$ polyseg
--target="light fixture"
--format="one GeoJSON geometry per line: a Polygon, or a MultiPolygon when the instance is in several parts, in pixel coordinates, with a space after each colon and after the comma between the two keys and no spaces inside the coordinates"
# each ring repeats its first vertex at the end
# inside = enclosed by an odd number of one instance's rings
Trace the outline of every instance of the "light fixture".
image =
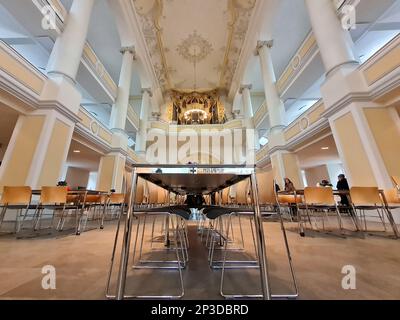
{"type": "Polygon", "coordinates": [[[80,153],[82,151],[78,150],[73,150],[73,153],[80,153]]]}
{"type": "Polygon", "coordinates": [[[329,150],[329,147],[322,147],[321,150],[329,150]]]}

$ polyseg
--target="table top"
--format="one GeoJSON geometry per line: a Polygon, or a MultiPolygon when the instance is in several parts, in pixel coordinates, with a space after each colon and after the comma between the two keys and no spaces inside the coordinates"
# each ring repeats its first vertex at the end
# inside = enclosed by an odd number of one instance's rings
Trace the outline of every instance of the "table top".
{"type": "Polygon", "coordinates": [[[191,164],[189,165],[134,165],[138,176],[176,194],[209,194],[213,192],[217,192],[235,184],[249,177],[255,170],[255,166],[237,165],[196,165],[191,164]]]}

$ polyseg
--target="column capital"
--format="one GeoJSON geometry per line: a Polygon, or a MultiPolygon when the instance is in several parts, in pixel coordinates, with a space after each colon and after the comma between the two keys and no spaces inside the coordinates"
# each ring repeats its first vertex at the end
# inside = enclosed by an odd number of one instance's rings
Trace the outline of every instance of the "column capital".
{"type": "Polygon", "coordinates": [[[239,91],[240,94],[243,94],[243,91],[247,89],[247,90],[251,91],[249,90],[252,90],[252,84],[249,84],[245,85],[241,85],[239,91]]]}
{"type": "Polygon", "coordinates": [[[260,50],[264,47],[266,47],[270,49],[273,47],[274,41],[274,40],[270,39],[272,40],[264,41],[257,41],[256,51],[256,55],[258,55],[260,50]]]}
{"type": "Polygon", "coordinates": [[[134,46],[130,46],[128,47],[122,47],[120,50],[120,52],[121,54],[125,54],[127,52],[131,53],[133,56],[134,61],[136,58],[136,53],[135,48],[134,46]]]}
{"type": "Polygon", "coordinates": [[[151,88],[142,88],[141,91],[142,94],[146,93],[149,94],[150,97],[154,96],[153,95],[151,88]]]}

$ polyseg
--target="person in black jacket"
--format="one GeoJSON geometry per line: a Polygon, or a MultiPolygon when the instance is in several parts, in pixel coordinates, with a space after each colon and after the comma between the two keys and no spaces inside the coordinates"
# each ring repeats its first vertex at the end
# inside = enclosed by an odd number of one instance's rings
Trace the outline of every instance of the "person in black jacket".
{"type": "MultiPolygon", "coordinates": [[[[350,188],[347,180],[344,174],[340,174],[338,177],[337,190],[342,191],[346,191],[350,190],[350,188]]],[[[349,203],[348,197],[345,195],[341,195],[341,205],[347,206],[351,205],[349,203]]]]}

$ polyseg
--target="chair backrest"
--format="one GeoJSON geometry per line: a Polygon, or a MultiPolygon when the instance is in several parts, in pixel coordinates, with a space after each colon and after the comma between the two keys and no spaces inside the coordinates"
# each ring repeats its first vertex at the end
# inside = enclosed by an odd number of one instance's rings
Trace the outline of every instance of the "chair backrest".
{"type": "Polygon", "coordinates": [[[245,205],[243,204],[248,204],[249,200],[249,193],[248,195],[249,187],[249,179],[247,179],[240,181],[236,186],[236,193],[235,200],[236,204],[245,205]]]}
{"type": "Polygon", "coordinates": [[[384,193],[386,200],[388,204],[400,204],[400,194],[398,189],[396,188],[392,188],[394,189],[385,190],[384,193]]]}
{"type": "Polygon", "coordinates": [[[379,190],[377,187],[352,187],[350,190],[350,195],[352,203],[357,206],[358,205],[371,205],[380,204],[383,202],[382,201],[379,190]]]}
{"type": "Polygon", "coordinates": [[[164,189],[158,186],[157,187],[158,196],[157,199],[157,204],[167,204],[168,201],[167,196],[167,190],[164,189]]]}
{"type": "MultiPolygon", "coordinates": [[[[102,203],[102,199],[103,199],[101,195],[86,195],[85,199],[85,203],[97,204],[102,203]]],[[[69,199],[67,195],[67,201],[69,204],[69,199]]]]}
{"type": "Polygon", "coordinates": [[[259,202],[262,205],[272,204],[276,204],[275,196],[274,191],[274,182],[270,173],[266,172],[262,172],[256,174],[258,188],[259,202]]]}
{"type": "Polygon", "coordinates": [[[135,202],[137,204],[142,204],[145,202],[144,197],[145,181],[143,178],[139,177],[138,177],[136,189],[135,202]]]}
{"type": "Polygon", "coordinates": [[[148,203],[153,205],[158,204],[165,204],[167,201],[167,191],[164,189],[154,184],[149,182],[148,185],[148,192],[149,196],[148,203]]]}
{"type": "Polygon", "coordinates": [[[302,199],[300,196],[296,195],[290,195],[278,194],[278,200],[280,204],[291,204],[302,203],[302,199]]]}
{"type": "Polygon", "coordinates": [[[229,187],[224,189],[223,189],[222,193],[222,197],[221,201],[222,205],[226,205],[229,204],[229,193],[230,189],[229,187]]]}
{"type": "Polygon", "coordinates": [[[67,203],[70,204],[78,204],[80,200],[80,196],[78,195],[67,195],[67,203]]]}
{"type": "Polygon", "coordinates": [[[158,200],[158,192],[157,187],[155,184],[148,182],[147,181],[148,199],[148,203],[151,204],[157,204],[158,200]]]}
{"type": "Polygon", "coordinates": [[[109,198],[109,204],[121,204],[125,203],[125,194],[121,193],[112,193],[109,198]]]}
{"type": "Polygon", "coordinates": [[[216,192],[215,195],[215,204],[218,205],[220,204],[221,194],[220,192],[216,192]]]}
{"type": "Polygon", "coordinates": [[[67,203],[68,189],[68,187],[64,186],[59,186],[55,187],[51,186],[46,186],[42,187],[40,199],[40,203],[45,205],[48,204],[63,204],[67,203]]]}
{"type": "Polygon", "coordinates": [[[0,202],[1,204],[18,205],[27,205],[31,202],[32,192],[31,188],[26,186],[20,187],[13,187],[5,186],[3,189],[3,193],[0,202]]]}
{"type": "Polygon", "coordinates": [[[335,201],[332,188],[328,187],[307,187],[304,191],[304,199],[306,204],[308,204],[313,205],[311,204],[320,205],[335,205],[335,201]]]}

